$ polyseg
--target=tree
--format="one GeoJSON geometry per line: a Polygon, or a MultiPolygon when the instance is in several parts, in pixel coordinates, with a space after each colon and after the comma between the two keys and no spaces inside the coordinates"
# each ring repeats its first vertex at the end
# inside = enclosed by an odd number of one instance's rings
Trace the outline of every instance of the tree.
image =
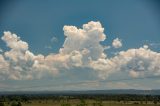
{"type": "Polygon", "coordinates": [[[156,104],[157,104],[158,100],[157,98],[154,98],[153,103],[156,104]]]}
{"type": "Polygon", "coordinates": [[[21,102],[18,102],[17,106],[22,106],[21,102]]]}
{"type": "Polygon", "coordinates": [[[5,106],[4,102],[0,102],[0,106],[5,106]]]}
{"type": "Polygon", "coordinates": [[[81,99],[79,104],[76,105],[78,106],[87,106],[87,104],[84,99],[81,99]]]}
{"type": "Polygon", "coordinates": [[[21,102],[13,102],[12,101],[11,106],[22,106],[21,102]]]}
{"type": "Polygon", "coordinates": [[[94,102],[93,105],[94,106],[103,106],[102,101],[100,100],[96,100],[95,104],[94,102]]]}
{"type": "Polygon", "coordinates": [[[69,103],[62,103],[61,106],[71,106],[71,104],[69,103]]]}
{"type": "Polygon", "coordinates": [[[11,106],[17,106],[17,102],[13,102],[12,101],[11,106]]]}

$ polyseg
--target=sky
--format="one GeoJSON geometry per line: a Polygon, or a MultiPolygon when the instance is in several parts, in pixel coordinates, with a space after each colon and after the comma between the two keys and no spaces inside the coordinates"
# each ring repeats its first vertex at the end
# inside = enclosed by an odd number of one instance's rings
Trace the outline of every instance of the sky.
{"type": "Polygon", "coordinates": [[[30,0],[1,0],[0,3],[0,77],[0,91],[20,91],[31,90],[35,91],[40,90],[47,90],[51,91],[60,90],[94,90],[117,89],[160,89],[160,11],[160,4],[159,0],[89,0],[30,0]]]}

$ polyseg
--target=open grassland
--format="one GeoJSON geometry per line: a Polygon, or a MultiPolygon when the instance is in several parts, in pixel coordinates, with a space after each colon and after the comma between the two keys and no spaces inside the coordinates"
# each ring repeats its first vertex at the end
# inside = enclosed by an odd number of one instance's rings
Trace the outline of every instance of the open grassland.
{"type": "Polygon", "coordinates": [[[131,95],[127,94],[113,95],[61,95],[43,94],[27,94],[25,95],[4,95],[0,96],[0,106],[160,106],[160,95],[131,95]]]}
{"type": "MultiPolygon", "coordinates": [[[[102,101],[88,100],[84,100],[72,99],[70,100],[62,100],[58,101],[50,100],[32,100],[25,102],[21,102],[21,106],[160,106],[160,103],[156,103],[155,105],[155,103],[151,101],[146,101],[148,102],[144,101],[118,101],[120,102],[114,101],[102,101]]],[[[5,102],[5,106],[12,106],[12,102],[8,103],[10,102],[6,103],[5,102]]]]}

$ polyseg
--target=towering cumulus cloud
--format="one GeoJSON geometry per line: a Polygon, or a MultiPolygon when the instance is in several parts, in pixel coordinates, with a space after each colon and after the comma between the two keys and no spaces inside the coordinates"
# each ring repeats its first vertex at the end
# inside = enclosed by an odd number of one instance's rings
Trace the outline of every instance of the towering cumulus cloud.
{"type": "MultiPolygon", "coordinates": [[[[0,58],[0,79],[28,80],[34,79],[38,79],[44,77],[49,77],[47,76],[53,77],[64,72],[64,70],[70,71],[71,70],[75,70],[78,68],[84,69],[88,68],[94,71],[89,71],[92,72],[97,73],[98,77],[102,79],[108,78],[106,77],[111,74],[115,74],[122,71],[128,73],[128,76],[135,77],[150,75],[160,75],[160,53],[155,52],[149,49],[147,45],[142,46],[138,50],[133,48],[126,51],[120,51],[116,56],[112,57],[107,57],[107,55],[104,51],[106,48],[99,43],[102,42],[106,39],[106,35],[104,33],[104,29],[100,22],[95,22],[91,21],[83,25],[81,29],[74,26],[64,26],[63,31],[64,29],[64,34],[66,38],[62,47],[56,55],[52,53],[46,56],[40,54],[36,55],[29,50],[29,46],[27,42],[22,41],[17,35],[10,32],[5,32],[1,39],[2,39],[11,50],[2,52],[1,51],[0,58]]],[[[120,41],[117,37],[112,44],[116,49],[122,46],[121,39],[120,41]]]]}

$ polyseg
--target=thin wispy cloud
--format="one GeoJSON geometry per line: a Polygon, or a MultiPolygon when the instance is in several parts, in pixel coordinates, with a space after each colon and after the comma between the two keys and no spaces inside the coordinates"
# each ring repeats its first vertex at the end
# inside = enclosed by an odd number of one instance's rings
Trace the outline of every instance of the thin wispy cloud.
{"type": "Polygon", "coordinates": [[[3,49],[0,48],[0,52],[3,52],[3,49]]]}
{"type": "Polygon", "coordinates": [[[51,39],[52,44],[53,43],[57,43],[58,41],[58,40],[54,35],[51,39]]]}

